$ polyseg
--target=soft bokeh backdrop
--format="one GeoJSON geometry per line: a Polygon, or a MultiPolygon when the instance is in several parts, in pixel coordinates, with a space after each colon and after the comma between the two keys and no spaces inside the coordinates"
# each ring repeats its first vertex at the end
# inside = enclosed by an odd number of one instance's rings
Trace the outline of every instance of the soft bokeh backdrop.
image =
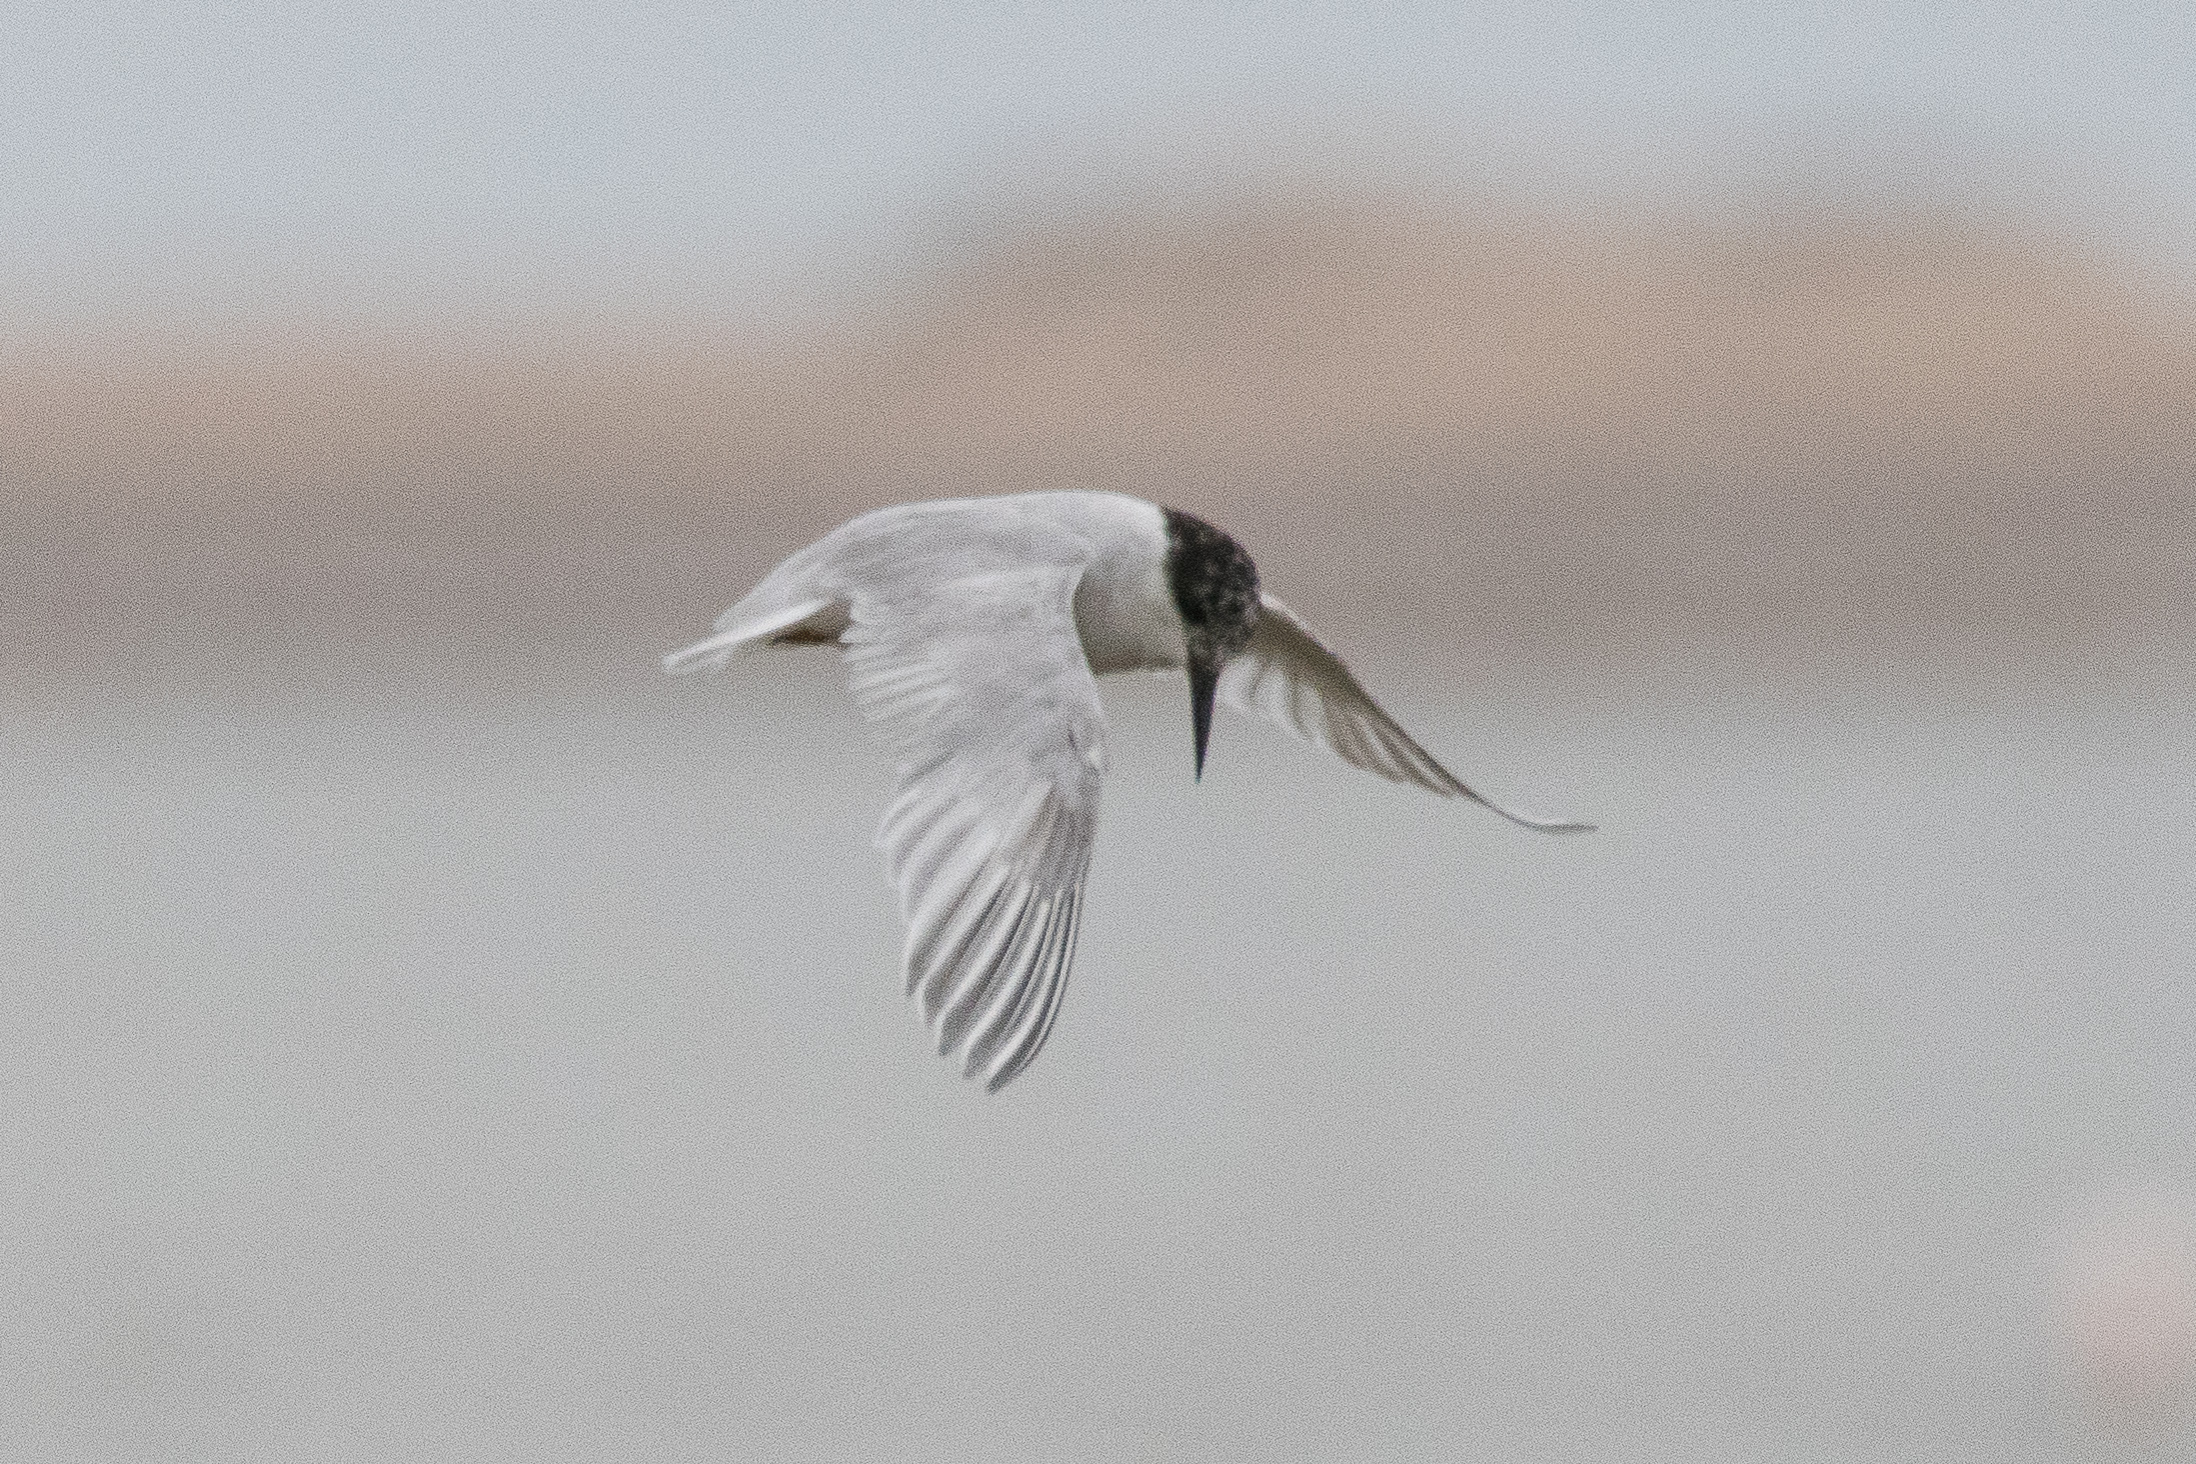
{"type": "Polygon", "coordinates": [[[2196,1439],[2196,1002],[2189,981],[2196,550],[2193,25],[2176,7],[1451,8],[777,7],[321,12],[235,5],[21,15],[0,55],[0,746],[0,1094],[0,1452],[44,1459],[219,1458],[2179,1459],[2196,1439]],[[1115,763],[1077,980],[1044,1060],[995,1100],[954,1081],[897,998],[891,901],[866,846],[890,779],[819,651],[760,657],[700,684],[655,669],[778,557],[861,508],[908,497],[1068,486],[1123,488],[1220,520],[1430,746],[1491,791],[1604,825],[1591,840],[1550,841],[1366,778],[1236,721],[1193,786],[1180,687],[1109,682],[1115,763]]]}

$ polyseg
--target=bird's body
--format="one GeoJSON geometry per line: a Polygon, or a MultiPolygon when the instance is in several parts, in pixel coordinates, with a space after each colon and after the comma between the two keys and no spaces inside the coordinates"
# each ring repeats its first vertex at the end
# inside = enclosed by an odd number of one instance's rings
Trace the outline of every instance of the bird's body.
{"type": "Polygon", "coordinates": [[[982,573],[1052,568],[1078,575],[1072,602],[1076,631],[1093,674],[1178,668],[1184,663],[1184,643],[1166,578],[1167,534],[1163,509],[1127,495],[1097,492],[1046,492],[985,499],[940,500],[891,506],[862,515],[789,558],[717,622],[720,634],[667,658],[668,669],[682,672],[756,638],[799,640],[837,639],[857,598],[902,584],[917,594],[982,573]],[[820,599],[829,608],[808,612],[788,631],[753,632],[792,610],[820,599]]]}
{"type": "Polygon", "coordinates": [[[1381,711],[1345,668],[1277,599],[1260,593],[1252,561],[1230,537],[1193,516],[1113,492],[1053,492],[899,505],[865,514],[790,557],[717,622],[717,634],[665,659],[672,672],[719,665],[745,644],[837,641],[845,647],[853,696],[900,754],[900,788],[879,829],[909,929],[902,961],[909,991],[940,1042],[994,1090],[1015,1077],[1042,1047],[1057,1013],[1075,943],[1106,755],[1094,674],[1188,669],[1199,771],[1215,699],[1267,716],[1365,768],[1442,794],[1470,798],[1532,828],[1578,829],[1503,811],[1455,779],[1381,711]]]}

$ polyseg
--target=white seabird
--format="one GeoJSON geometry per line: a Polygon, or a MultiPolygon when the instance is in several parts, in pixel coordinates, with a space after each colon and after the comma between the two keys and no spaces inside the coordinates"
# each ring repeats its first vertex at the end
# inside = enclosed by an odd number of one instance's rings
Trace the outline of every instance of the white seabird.
{"type": "Polygon", "coordinates": [[[1118,493],[1075,491],[903,504],[862,515],[787,559],[716,623],[717,634],[664,658],[670,673],[720,667],[742,645],[838,641],[844,648],[853,697],[900,758],[898,790],[878,829],[908,929],[901,962],[908,992],[945,1053],[996,1092],[1038,1055],[1058,1013],[1077,937],[1107,752],[1095,674],[1186,668],[1190,680],[1196,773],[1202,775],[1214,698],[1269,719],[1384,777],[1478,803],[1522,826],[1548,832],[1584,832],[1590,825],[1533,818],[1501,807],[1457,779],[1383,711],[1333,653],[1279,600],[1260,591],[1253,561],[1231,537],[1195,516],[1118,493]]]}

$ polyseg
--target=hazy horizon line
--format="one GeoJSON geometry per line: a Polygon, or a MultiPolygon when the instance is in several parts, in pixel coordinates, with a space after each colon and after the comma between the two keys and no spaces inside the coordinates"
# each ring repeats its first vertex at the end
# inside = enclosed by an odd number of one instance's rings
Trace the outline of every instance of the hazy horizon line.
{"type": "Polygon", "coordinates": [[[1180,180],[1118,180],[1094,193],[1070,181],[981,195],[913,222],[889,244],[826,253],[762,298],[744,298],[698,275],[683,287],[601,288],[543,276],[527,303],[482,297],[463,279],[415,290],[401,307],[271,287],[254,307],[174,301],[110,314],[40,315],[28,309],[0,322],[0,351],[48,356],[278,346],[308,336],[371,348],[414,349],[444,341],[462,349],[531,349],[705,336],[719,348],[768,351],[822,331],[861,326],[1003,255],[1091,230],[1194,228],[1234,218],[1326,210],[1424,218],[1452,227],[1533,230],[1604,237],[1723,236],[1736,243],[1798,233],[1829,236],[1943,230],[2061,256],[2172,308],[2196,310],[2196,257],[2156,236],[2083,224],[2070,210],[1863,173],[1832,179],[1768,175],[1718,194],[1705,189],[1642,189],[1634,196],[1559,199],[1482,180],[1369,183],[1316,169],[1285,169],[1182,186],[1180,180]]]}

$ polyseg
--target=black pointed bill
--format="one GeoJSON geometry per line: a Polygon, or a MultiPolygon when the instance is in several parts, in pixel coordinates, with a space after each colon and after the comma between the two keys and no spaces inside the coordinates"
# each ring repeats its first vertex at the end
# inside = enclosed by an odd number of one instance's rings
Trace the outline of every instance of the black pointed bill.
{"type": "Polygon", "coordinates": [[[1200,653],[1193,649],[1188,659],[1195,756],[1195,778],[1200,781],[1208,746],[1216,690],[1220,667],[1218,658],[1200,653]]]}

